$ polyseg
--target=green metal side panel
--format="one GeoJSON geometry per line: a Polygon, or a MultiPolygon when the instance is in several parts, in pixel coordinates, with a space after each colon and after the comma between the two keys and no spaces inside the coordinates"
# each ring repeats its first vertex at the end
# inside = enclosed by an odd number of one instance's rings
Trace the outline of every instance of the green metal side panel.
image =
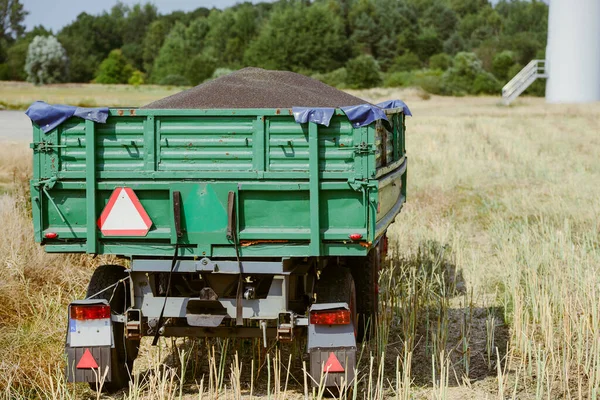
{"type": "Polygon", "coordinates": [[[390,123],[382,137],[382,127],[374,125],[355,129],[341,111],[337,111],[329,127],[312,124],[296,124],[289,109],[225,110],[111,110],[106,125],[72,118],[47,134],[34,126],[34,177],[31,183],[33,221],[36,241],[44,243],[49,252],[79,252],[144,256],[171,256],[174,242],[180,243],[182,254],[193,256],[234,257],[236,252],[226,234],[229,218],[227,211],[228,194],[233,191],[236,199],[235,214],[242,255],[248,257],[364,255],[398,213],[406,195],[406,161],[404,149],[404,116],[396,110],[389,112],[390,123]],[[132,188],[152,221],[150,231],[143,237],[105,237],[96,224],[114,189],[123,186],[132,188]],[[181,194],[181,237],[176,236],[173,192],[181,194]],[[348,236],[355,233],[362,235],[361,241],[352,242],[348,236]],[[58,239],[44,239],[47,232],[58,233],[58,239]]]}

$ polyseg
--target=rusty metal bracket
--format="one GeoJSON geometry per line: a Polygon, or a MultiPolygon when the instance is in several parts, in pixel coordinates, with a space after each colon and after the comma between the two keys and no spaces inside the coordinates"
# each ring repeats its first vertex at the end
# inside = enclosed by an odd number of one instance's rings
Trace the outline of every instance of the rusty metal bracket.
{"type": "Polygon", "coordinates": [[[176,234],[177,238],[182,238],[183,234],[181,226],[181,193],[178,191],[173,191],[173,206],[174,222],[176,234]]]}
{"type": "Polygon", "coordinates": [[[354,146],[354,152],[357,154],[369,154],[373,153],[374,155],[375,151],[376,153],[375,146],[371,144],[367,144],[366,142],[362,142],[359,144],[354,146]]]}
{"type": "Polygon", "coordinates": [[[60,145],[51,143],[51,142],[42,141],[40,142],[36,142],[30,143],[30,148],[38,152],[44,152],[48,153],[53,152],[55,148],[65,148],[68,146],[64,145],[60,145]]]}

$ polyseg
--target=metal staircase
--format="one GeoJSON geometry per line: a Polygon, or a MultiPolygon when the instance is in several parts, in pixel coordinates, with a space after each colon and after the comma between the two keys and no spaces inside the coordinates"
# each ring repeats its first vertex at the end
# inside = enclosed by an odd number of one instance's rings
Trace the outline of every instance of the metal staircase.
{"type": "Polygon", "coordinates": [[[532,60],[514,77],[502,88],[502,99],[503,104],[508,105],[513,101],[534,82],[537,78],[547,78],[548,76],[546,69],[546,60],[532,60]]]}

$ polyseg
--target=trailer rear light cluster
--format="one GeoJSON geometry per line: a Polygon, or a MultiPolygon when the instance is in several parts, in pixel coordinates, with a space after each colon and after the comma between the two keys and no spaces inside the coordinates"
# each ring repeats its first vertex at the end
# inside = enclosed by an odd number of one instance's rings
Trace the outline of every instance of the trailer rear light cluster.
{"type": "Polygon", "coordinates": [[[76,320],[85,320],[106,319],[111,317],[110,306],[106,305],[74,305],[70,307],[70,318],[76,320]]]}
{"type": "Polygon", "coordinates": [[[55,232],[48,232],[44,234],[45,238],[50,239],[56,239],[58,236],[59,235],[55,232]]]}
{"type": "Polygon", "coordinates": [[[339,310],[334,310],[312,311],[310,315],[310,323],[316,325],[346,325],[351,323],[350,315],[350,311],[346,309],[337,309],[339,310]]]}
{"type": "Polygon", "coordinates": [[[353,233],[349,235],[349,238],[352,240],[360,240],[363,236],[362,234],[358,233],[353,233]]]}

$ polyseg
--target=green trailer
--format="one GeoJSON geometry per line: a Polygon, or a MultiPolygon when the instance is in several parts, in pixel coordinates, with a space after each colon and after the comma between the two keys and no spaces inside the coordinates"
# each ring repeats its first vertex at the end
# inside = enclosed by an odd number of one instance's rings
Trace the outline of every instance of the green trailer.
{"type": "Polygon", "coordinates": [[[101,266],[93,275],[86,299],[71,303],[67,347],[69,381],[95,382],[98,368],[107,371],[105,390],[116,390],[126,385],[141,337],[208,337],[217,336],[275,338],[284,342],[307,334],[312,376],[318,382],[321,374],[328,371],[327,387],[352,380],[357,340],[367,339],[377,311],[377,273],[386,248],[386,230],[400,211],[406,198],[405,112],[402,107],[384,110],[387,117],[360,127],[352,123],[341,109],[336,109],[328,127],[313,122],[297,123],[291,109],[110,109],[105,124],[73,116],[50,130],[34,123],[32,144],[34,168],[31,190],[35,239],[49,252],[121,255],[124,264],[101,266]]]}

